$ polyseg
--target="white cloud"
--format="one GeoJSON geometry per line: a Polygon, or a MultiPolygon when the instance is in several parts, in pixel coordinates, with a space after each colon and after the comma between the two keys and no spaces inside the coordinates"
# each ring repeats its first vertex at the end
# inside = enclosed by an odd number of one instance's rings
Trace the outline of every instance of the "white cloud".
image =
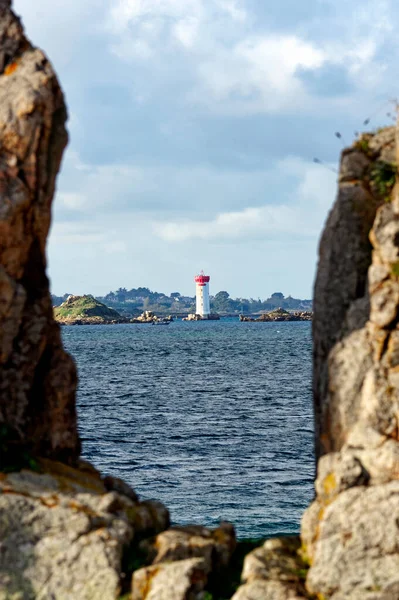
{"type": "Polygon", "coordinates": [[[118,254],[125,253],[127,250],[127,245],[124,241],[120,240],[116,240],[114,241],[108,242],[104,244],[104,249],[107,254],[118,254]]]}
{"type": "Polygon", "coordinates": [[[185,242],[189,240],[217,240],[221,241],[231,239],[252,240],[260,237],[264,238],[279,236],[286,237],[292,235],[296,236],[317,237],[329,206],[331,205],[336,186],[336,175],[325,168],[310,164],[296,158],[289,158],[280,162],[276,167],[283,177],[289,174],[300,174],[301,178],[290,204],[270,204],[258,207],[247,207],[240,211],[222,212],[210,219],[196,220],[182,219],[178,221],[160,222],[155,222],[153,228],[155,235],[169,242],[185,242]]]}
{"type": "Polygon", "coordinates": [[[81,194],[72,192],[60,192],[57,196],[58,203],[64,207],[69,210],[83,211],[87,208],[85,195],[81,194]]]}
{"type": "Polygon", "coordinates": [[[193,46],[197,36],[199,25],[203,12],[201,0],[120,0],[112,5],[106,23],[106,29],[116,36],[112,49],[117,56],[122,59],[149,59],[164,43],[169,44],[174,41],[187,49],[193,46]]]}
{"type": "Polygon", "coordinates": [[[219,240],[243,238],[256,238],[261,234],[265,235],[284,233],[296,233],[299,229],[301,234],[310,232],[303,231],[296,219],[296,211],[287,206],[282,205],[278,206],[266,206],[259,208],[247,208],[239,212],[220,213],[213,219],[209,221],[192,221],[172,222],[154,225],[154,232],[163,239],[170,242],[182,242],[190,240],[219,240]]]}
{"type": "Polygon", "coordinates": [[[129,24],[140,19],[157,18],[169,19],[173,18],[177,19],[192,14],[196,14],[202,11],[202,0],[119,0],[113,3],[110,12],[111,18],[115,27],[120,30],[127,28],[129,24]]]}
{"type": "Polygon", "coordinates": [[[222,10],[224,10],[234,21],[243,22],[247,20],[248,15],[246,10],[242,6],[242,2],[235,0],[220,0],[219,4],[222,10]]]}
{"type": "Polygon", "coordinates": [[[183,46],[188,49],[193,47],[198,40],[200,27],[200,24],[198,19],[194,17],[186,17],[188,18],[181,19],[174,25],[173,30],[173,34],[177,41],[183,46]]]}
{"type": "MultiPolygon", "coordinates": [[[[267,37],[260,37],[248,39],[240,43],[229,52],[224,53],[205,61],[200,65],[198,70],[201,82],[207,92],[212,94],[213,98],[219,101],[226,101],[235,96],[265,110],[280,111],[285,107],[294,105],[299,106],[306,95],[305,88],[298,76],[298,72],[302,69],[318,69],[325,61],[325,54],[315,46],[295,36],[278,36],[272,35],[267,37]]],[[[205,97],[197,93],[197,97],[205,97]]]]}
{"type": "Polygon", "coordinates": [[[391,5],[388,0],[362,2],[357,9],[348,12],[346,3],[334,4],[330,18],[324,22],[310,23],[308,29],[281,33],[257,25],[255,12],[250,14],[247,3],[237,0],[119,0],[110,10],[111,29],[116,37],[112,49],[121,60],[152,60],[158,81],[161,69],[169,71],[174,60],[179,61],[179,70],[184,67],[184,60],[188,60],[186,99],[191,104],[199,104],[214,112],[259,113],[297,111],[313,112],[322,110],[329,111],[340,106],[340,97],[326,101],[320,107],[320,99],[312,96],[301,78],[303,71],[317,71],[321,68],[338,66],[347,72],[354,86],[361,90],[368,89],[380,82],[385,67],[377,59],[378,51],[392,31],[390,16],[391,5]]]}

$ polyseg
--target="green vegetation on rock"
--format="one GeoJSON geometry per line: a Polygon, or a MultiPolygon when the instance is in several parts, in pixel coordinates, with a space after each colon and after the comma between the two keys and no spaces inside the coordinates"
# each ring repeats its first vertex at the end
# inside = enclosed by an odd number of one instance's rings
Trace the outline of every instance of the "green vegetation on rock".
{"type": "Polygon", "coordinates": [[[377,161],[374,165],[370,173],[370,179],[373,187],[378,195],[386,201],[389,201],[391,192],[396,180],[397,168],[395,164],[390,163],[383,161],[377,161]]]}
{"type": "Polygon", "coordinates": [[[397,261],[391,265],[391,272],[394,277],[399,278],[399,261],[397,261]]]}
{"type": "Polygon", "coordinates": [[[86,295],[82,296],[70,296],[59,306],[54,308],[54,316],[56,320],[64,323],[80,321],[97,323],[103,323],[122,320],[121,315],[116,311],[108,307],[96,299],[91,295],[86,295]]]}
{"type": "Polygon", "coordinates": [[[0,424],[0,472],[7,473],[23,470],[21,469],[29,469],[33,471],[40,471],[37,460],[33,456],[29,448],[22,446],[19,442],[19,438],[17,432],[12,430],[7,424],[0,424]]]}
{"type": "Polygon", "coordinates": [[[370,152],[369,141],[370,143],[370,134],[363,134],[355,143],[355,147],[359,150],[361,151],[368,156],[369,156],[370,152]]]}

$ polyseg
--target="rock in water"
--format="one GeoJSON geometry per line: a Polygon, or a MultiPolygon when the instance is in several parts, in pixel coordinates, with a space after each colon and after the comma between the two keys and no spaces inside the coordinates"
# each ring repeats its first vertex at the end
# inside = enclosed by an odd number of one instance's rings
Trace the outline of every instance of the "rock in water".
{"type": "Polygon", "coordinates": [[[76,425],[75,403],[76,373],[73,361],[63,350],[58,326],[54,323],[46,269],[46,241],[51,219],[51,205],[54,193],[56,176],[67,140],[65,125],[67,115],[63,95],[52,67],[45,55],[27,40],[20,21],[10,9],[10,2],[2,0],[0,4],[0,421],[3,440],[14,456],[18,447],[27,447],[36,454],[71,461],[77,458],[80,448],[76,425]]]}

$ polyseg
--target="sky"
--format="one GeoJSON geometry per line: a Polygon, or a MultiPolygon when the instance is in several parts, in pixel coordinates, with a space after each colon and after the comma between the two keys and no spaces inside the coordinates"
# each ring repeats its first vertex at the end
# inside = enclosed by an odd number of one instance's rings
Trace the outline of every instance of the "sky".
{"type": "Polygon", "coordinates": [[[14,10],[21,15],[29,38],[46,52],[59,76],[68,105],[70,141],[58,180],[48,250],[49,273],[52,292],[102,295],[117,288],[146,286],[155,291],[195,295],[193,276],[202,269],[211,276],[211,293],[226,289],[233,297],[265,298],[276,291],[302,298],[311,298],[320,232],[336,193],[336,171],[342,143],[351,143],[356,131],[364,131],[363,120],[372,117],[368,129],[388,124],[397,92],[399,5],[395,0],[141,0],[14,0],[14,10]]]}

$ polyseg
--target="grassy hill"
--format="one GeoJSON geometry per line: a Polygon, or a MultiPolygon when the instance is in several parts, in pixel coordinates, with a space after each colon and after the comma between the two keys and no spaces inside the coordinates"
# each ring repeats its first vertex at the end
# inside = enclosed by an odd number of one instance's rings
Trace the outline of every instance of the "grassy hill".
{"type": "Polygon", "coordinates": [[[77,322],[88,323],[106,323],[124,320],[119,313],[97,300],[91,295],[85,295],[83,296],[70,296],[59,306],[54,308],[54,317],[59,322],[67,324],[71,324],[77,322]]]}

